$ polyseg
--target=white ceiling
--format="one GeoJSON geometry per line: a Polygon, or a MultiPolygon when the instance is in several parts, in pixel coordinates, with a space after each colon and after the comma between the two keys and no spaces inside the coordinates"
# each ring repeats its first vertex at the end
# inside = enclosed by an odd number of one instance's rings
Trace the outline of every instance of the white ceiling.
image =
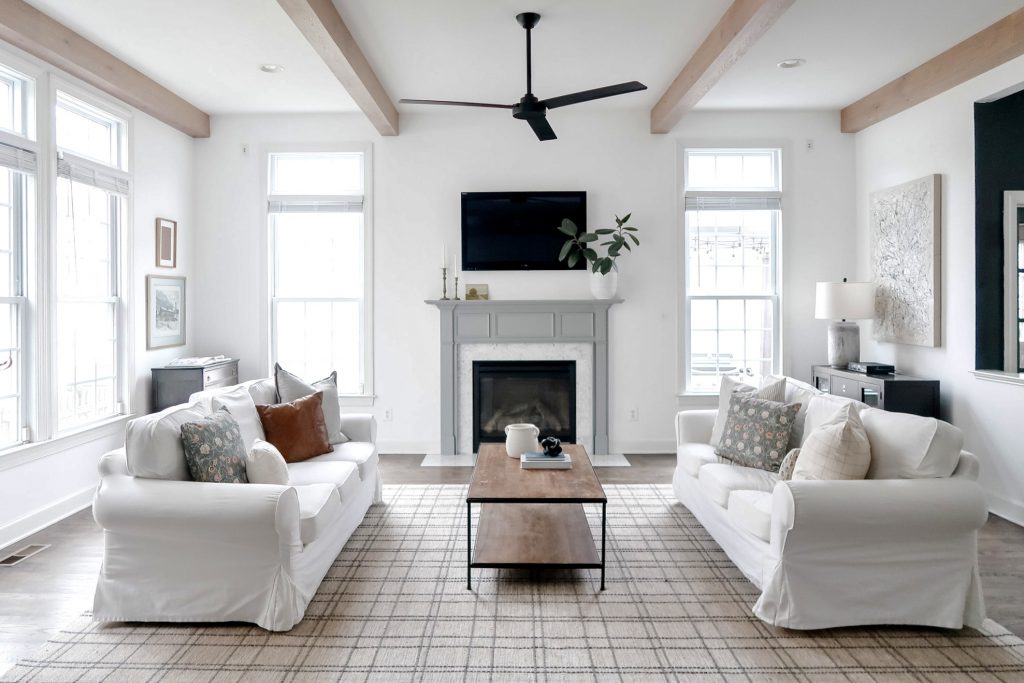
{"type": "Polygon", "coordinates": [[[29,4],[66,25],[208,113],[247,112],[292,112],[357,111],[355,104],[275,0],[28,0],[29,4]],[[286,67],[280,74],[261,73],[259,64],[276,63],[286,67]]]}
{"type": "MultiPolygon", "coordinates": [[[[384,0],[333,0],[392,98],[460,99],[511,104],[525,92],[525,34],[513,18],[519,11],[538,11],[543,17],[534,32],[534,93],[543,98],[630,80],[644,81],[650,90],[580,105],[589,108],[650,108],[726,10],[730,0],[384,0]]],[[[32,5],[65,24],[209,113],[356,111],[356,106],[275,0],[28,0],[32,5]],[[258,64],[282,63],[284,73],[264,74],[258,64]]],[[[848,104],[1024,5],[1024,0],[797,0],[769,32],[739,61],[698,105],[701,109],[838,108],[848,104]],[[807,65],[784,71],[774,64],[789,57],[806,58],[807,65]]],[[[399,105],[403,111],[424,110],[413,105],[399,105]]]]}

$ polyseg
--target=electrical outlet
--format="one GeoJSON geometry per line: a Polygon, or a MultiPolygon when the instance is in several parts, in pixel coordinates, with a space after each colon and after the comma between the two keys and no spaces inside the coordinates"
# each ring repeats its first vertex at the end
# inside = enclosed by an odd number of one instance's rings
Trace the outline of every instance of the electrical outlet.
{"type": "Polygon", "coordinates": [[[250,148],[248,144],[243,143],[241,147],[241,151],[243,155],[247,155],[249,152],[250,148]]]}
{"type": "Polygon", "coordinates": [[[639,413],[638,408],[631,408],[629,411],[629,422],[639,422],[639,413]]]}
{"type": "Polygon", "coordinates": [[[384,411],[384,421],[392,421],[393,417],[392,409],[387,407],[384,411]]]}

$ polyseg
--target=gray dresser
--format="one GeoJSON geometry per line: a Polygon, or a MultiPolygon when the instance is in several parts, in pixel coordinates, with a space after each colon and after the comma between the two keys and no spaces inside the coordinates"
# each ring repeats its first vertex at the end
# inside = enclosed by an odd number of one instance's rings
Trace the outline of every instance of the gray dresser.
{"type": "Polygon", "coordinates": [[[186,402],[191,394],[211,388],[230,386],[238,383],[238,359],[227,359],[207,366],[175,366],[152,369],[151,410],[157,412],[171,406],[186,402]]]}

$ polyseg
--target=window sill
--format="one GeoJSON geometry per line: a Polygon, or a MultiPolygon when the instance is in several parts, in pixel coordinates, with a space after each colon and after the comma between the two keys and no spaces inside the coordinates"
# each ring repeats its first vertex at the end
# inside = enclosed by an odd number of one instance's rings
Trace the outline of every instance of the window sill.
{"type": "Polygon", "coordinates": [[[376,397],[377,396],[372,394],[352,395],[343,395],[339,394],[339,404],[343,407],[369,407],[373,405],[376,397]]]}
{"type": "Polygon", "coordinates": [[[14,468],[90,442],[123,433],[126,422],[134,416],[129,414],[112,417],[62,434],[46,441],[26,443],[9,448],[0,453],[0,471],[14,468]]]}
{"type": "Polygon", "coordinates": [[[995,370],[972,370],[971,373],[978,379],[992,382],[1022,386],[1024,386],[1024,373],[1013,373],[995,370]]]}

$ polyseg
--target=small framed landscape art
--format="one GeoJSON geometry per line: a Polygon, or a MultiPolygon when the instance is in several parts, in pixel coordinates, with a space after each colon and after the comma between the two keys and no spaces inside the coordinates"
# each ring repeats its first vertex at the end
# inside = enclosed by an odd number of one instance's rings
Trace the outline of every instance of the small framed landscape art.
{"type": "Polygon", "coordinates": [[[467,283],[465,286],[465,300],[489,300],[489,288],[487,284],[471,284],[467,283]]]}
{"type": "Polygon", "coordinates": [[[170,277],[147,275],[147,349],[157,349],[184,345],[186,341],[186,282],[184,277],[170,277]]]}
{"type": "Polygon", "coordinates": [[[177,254],[176,250],[177,222],[175,221],[163,218],[156,218],[156,266],[161,267],[172,268],[176,267],[176,258],[177,254]]]}

